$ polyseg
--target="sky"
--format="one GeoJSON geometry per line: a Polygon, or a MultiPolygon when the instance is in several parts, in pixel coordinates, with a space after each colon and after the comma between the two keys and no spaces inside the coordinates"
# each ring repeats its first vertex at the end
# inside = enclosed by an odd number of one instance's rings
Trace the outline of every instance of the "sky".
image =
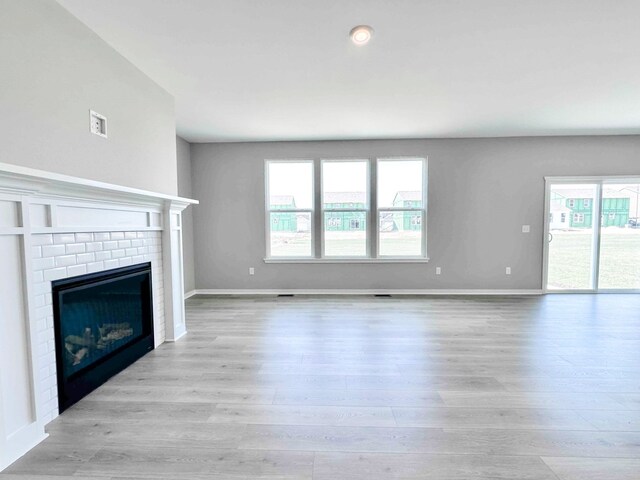
{"type": "MultiPolygon", "coordinates": [[[[270,195],[293,195],[298,208],[312,208],[313,163],[309,162],[278,162],[270,164],[269,175],[269,189],[270,195]]],[[[378,165],[378,199],[379,207],[387,207],[392,206],[393,199],[398,191],[420,191],[422,187],[422,160],[379,160],[378,165]]],[[[366,161],[356,161],[324,162],[323,167],[323,187],[325,192],[366,192],[368,184],[367,179],[367,166],[366,161]]]]}

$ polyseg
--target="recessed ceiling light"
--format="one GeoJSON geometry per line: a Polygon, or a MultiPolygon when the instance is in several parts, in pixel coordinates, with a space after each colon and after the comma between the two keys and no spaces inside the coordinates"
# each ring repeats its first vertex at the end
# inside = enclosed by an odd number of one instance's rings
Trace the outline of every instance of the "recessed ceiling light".
{"type": "Polygon", "coordinates": [[[358,25],[351,30],[349,35],[352,41],[356,45],[361,46],[367,44],[370,40],[372,36],[373,32],[372,26],[364,25],[358,25]]]}

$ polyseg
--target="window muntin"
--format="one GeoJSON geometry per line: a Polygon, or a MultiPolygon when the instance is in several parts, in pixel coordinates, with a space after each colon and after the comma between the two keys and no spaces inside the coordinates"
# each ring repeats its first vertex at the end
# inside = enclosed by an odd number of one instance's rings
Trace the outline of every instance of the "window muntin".
{"type": "Polygon", "coordinates": [[[313,205],[314,201],[313,161],[266,161],[267,213],[268,217],[267,226],[268,249],[267,256],[271,258],[312,258],[314,253],[313,230],[313,205]]]}

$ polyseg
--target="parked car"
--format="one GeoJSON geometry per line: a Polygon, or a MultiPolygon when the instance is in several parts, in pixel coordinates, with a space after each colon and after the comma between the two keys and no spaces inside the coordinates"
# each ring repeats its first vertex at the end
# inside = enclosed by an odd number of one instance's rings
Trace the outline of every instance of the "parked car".
{"type": "Polygon", "coordinates": [[[629,218],[629,220],[627,226],[630,228],[640,228],[640,218],[636,217],[632,217],[634,218],[629,218]]]}

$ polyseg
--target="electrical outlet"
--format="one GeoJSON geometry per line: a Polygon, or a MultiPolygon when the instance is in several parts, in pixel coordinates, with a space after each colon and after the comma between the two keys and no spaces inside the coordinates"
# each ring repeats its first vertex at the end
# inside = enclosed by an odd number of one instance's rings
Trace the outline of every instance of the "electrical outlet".
{"type": "Polygon", "coordinates": [[[107,119],[102,115],[90,110],[90,131],[94,134],[102,137],[107,139],[107,119]]]}
{"type": "Polygon", "coordinates": [[[249,275],[255,275],[255,271],[254,267],[250,267],[249,270],[249,275]]]}
{"type": "Polygon", "coordinates": [[[522,233],[530,233],[530,225],[523,225],[522,228],[522,233]]]}
{"type": "Polygon", "coordinates": [[[441,273],[441,267],[436,267],[436,275],[440,275],[441,273]]]}
{"type": "Polygon", "coordinates": [[[506,267],[506,270],[505,271],[506,275],[511,275],[511,267],[506,267]]]}

